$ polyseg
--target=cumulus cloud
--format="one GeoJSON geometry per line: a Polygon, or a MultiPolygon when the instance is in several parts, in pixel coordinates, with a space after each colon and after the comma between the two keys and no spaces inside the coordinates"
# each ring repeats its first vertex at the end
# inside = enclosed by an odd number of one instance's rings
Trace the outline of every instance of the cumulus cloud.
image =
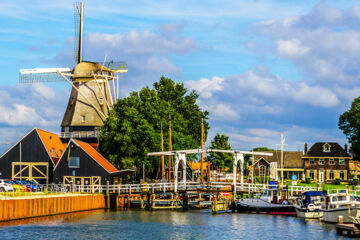
{"type": "Polygon", "coordinates": [[[34,108],[30,107],[20,104],[14,104],[9,107],[0,106],[0,112],[2,113],[0,116],[0,123],[5,124],[10,126],[25,125],[27,126],[32,125],[46,125],[49,123],[39,115],[34,108]]]}
{"type": "Polygon", "coordinates": [[[223,89],[222,83],[224,80],[225,79],[215,76],[210,79],[204,78],[202,78],[198,81],[192,81],[194,80],[187,81],[185,82],[185,86],[189,88],[193,89],[199,92],[201,92],[203,98],[210,98],[213,96],[213,92],[220,91],[223,89]]]}
{"type": "MultiPolygon", "coordinates": [[[[131,91],[137,90],[146,85],[151,84],[155,81],[158,81],[161,75],[165,75],[177,79],[182,78],[182,69],[171,60],[171,56],[175,54],[181,55],[190,53],[201,49],[193,38],[182,36],[181,31],[186,26],[186,22],[172,22],[165,24],[160,24],[156,31],[145,30],[141,31],[133,29],[125,33],[116,33],[110,34],[106,33],[90,32],[84,39],[84,47],[83,60],[103,62],[106,56],[106,61],[126,61],[129,73],[121,76],[121,90],[122,96],[126,95],[131,91]]],[[[54,61],[62,65],[73,61],[72,38],[66,40],[62,49],[56,56],[54,61]]]]}
{"type": "MultiPolygon", "coordinates": [[[[32,128],[37,127],[57,132],[60,132],[60,124],[66,107],[66,103],[69,95],[69,91],[61,90],[55,91],[50,87],[40,83],[36,84],[28,84],[12,86],[4,86],[0,92],[1,97],[0,100],[0,132],[4,141],[12,143],[32,128]]],[[[1,147],[0,150],[4,150],[1,147]]]]}
{"type": "MultiPolygon", "coordinates": [[[[258,23],[254,25],[254,31],[260,36],[268,37],[272,42],[274,51],[281,56],[294,62],[295,65],[300,68],[306,80],[312,82],[318,81],[325,82],[330,85],[340,83],[344,85],[350,86],[354,84],[360,84],[360,61],[357,60],[360,53],[360,33],[359,29],[360,21],[358,17],[358,7],[354,7],[351,11],[345,11],[341,9],[329,6],[325,3],[320,3],[314,7],[310,13],[303,16],[288,18],[281,20],[271,20],[258,23]]],[[[258,48],[253,46],[252,49],[258,48]]]]}

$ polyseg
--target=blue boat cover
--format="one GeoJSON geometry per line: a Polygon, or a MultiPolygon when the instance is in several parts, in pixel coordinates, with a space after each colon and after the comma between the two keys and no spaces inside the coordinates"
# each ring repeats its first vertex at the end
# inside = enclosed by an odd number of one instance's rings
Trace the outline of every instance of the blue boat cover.
{"type": "Polygon", "coordinates": [[[324,196],[328,193],[325,191],[309,191],[302,193],[304,194],[306,198],[305,200],[307,204],[311,203],[311,196],[324,196]]]}

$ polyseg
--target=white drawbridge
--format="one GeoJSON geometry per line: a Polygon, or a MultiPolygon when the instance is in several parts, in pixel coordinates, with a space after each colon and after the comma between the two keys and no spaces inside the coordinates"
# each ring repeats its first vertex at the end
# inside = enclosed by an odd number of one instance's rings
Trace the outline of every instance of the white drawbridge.
{"type": "Polygon", "coordinates": [[[240,161],[240,174],[241,178],[240,182],[242,187],[244,178],[243,173],[244,155],[246,154],[253,155],[257,155],[272,156],[272,153],[260,152],[247,151],[233,150],[209,149],[205,150],[197,149],[190,149],[188,150],[169,151],[163,152],[156,152],[148,153],[148,156],[164,156],[175,155],[174,178],[174,191],[177,192],[178,186],[178,174],[179,164],[181,163],[183,167],[182,170],[183,171],[182,178],[182,184],[186,187],[186,154],[194,154],[204,152],[210,153],[213,152],[224,153],[228,153],[233,154],[233,181],[234,191],[236,194],[237,165],[240,161]]]}

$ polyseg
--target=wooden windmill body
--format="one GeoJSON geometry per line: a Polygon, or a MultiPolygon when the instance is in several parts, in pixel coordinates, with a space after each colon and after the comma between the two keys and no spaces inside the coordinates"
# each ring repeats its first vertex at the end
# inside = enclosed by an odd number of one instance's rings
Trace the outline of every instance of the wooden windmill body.
{"type": "Polygon", "coordinates": [[[105,62],[101,63],[86,61],[82,61],[82,39],[83,25],[84,3],[75,4],[75,13],[78,17],[78,21],[79,25],[76,29],[79,34],[75,47],[77,64],[71,71],[70,68],[57,68],[25,69],[20,71],[20,82],[25,83],[44,82],[67,81],[72,87],[68,103],[61,125],[61,131],[60,136],[64,139],[69,139],[72,137],[80,138],[88,142],[95,141],[99,134],[99,127],[103,126],[106,119],[110,112],[114,103],[118,97],[119,78],[118,73],[127,73],[126,63],[122,62],[105,62]]]}

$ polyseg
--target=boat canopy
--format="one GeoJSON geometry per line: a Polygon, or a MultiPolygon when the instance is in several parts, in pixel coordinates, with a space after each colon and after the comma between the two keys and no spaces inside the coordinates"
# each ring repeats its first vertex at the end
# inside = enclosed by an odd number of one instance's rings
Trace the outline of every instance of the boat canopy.
{"type": "Polygon", "coordinates": [[[307,204],[311,203],[312,197],[320,196],[324,196],[328,194],[327,193],[326,191],[307,191],[309,192],[305,192],[303,193],[305,197],[305,201],[307,204]]]}

